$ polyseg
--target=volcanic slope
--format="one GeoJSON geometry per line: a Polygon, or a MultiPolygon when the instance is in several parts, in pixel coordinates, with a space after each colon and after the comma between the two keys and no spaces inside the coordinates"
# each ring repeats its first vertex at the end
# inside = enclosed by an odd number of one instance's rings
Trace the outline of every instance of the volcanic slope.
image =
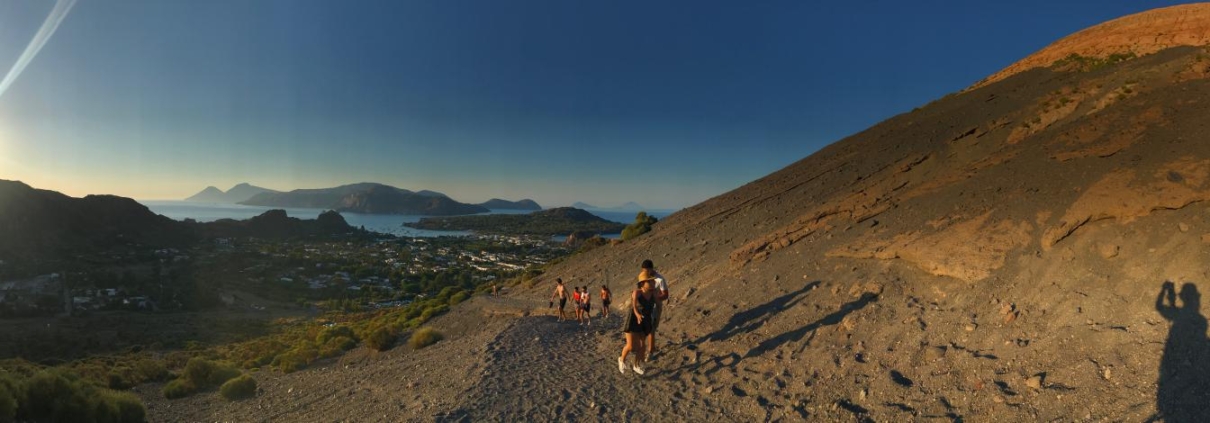
{"type": "Polygon", "coordinates": [[[939,100],[855,134],[766,177],[665,218],[640,238],[572,256],[503,300],[476,298],[433,323],[451,336],[417,353],[397,351],[318,377],[308,371],[268,378],[258,399],[215,409],[199,405],[205,396],[150,408],[151,416],[169,420],[272,417],[264,406],[305,419],[402,420],[654,420],[985,421],[1130,420],[1196,421],[1209,412],[1210,358],[1199,292],[1209,289],[1210,223],[1210,53],[1201,47],[1179,47],[1097,66],[1038,66],[939,100]],[[617,373],[613,360],[621,345],[615,321],[608,330],[586,331],[543,314],[556,276],[573,286],[609,284],[621,308],[642,259],[650,258],[670,281],[672,296],[661,327],[663,350],[644,376],[617,373]],[[283,399],[300,384],[316,399],[303,405],[283,399]]]}
{"type": "Polygon", "coordinates": [[[1206,288],[1210,229],[1210,112],[1207,50],[1183,47],[1091,69],[1034,69],[897,116],[764,178],[666,218],[640,239],[571,258],[538,281],[547,290],[555,277],[593,286],[606,269],[615,293],[626,292],[637,264],[651,257],[672,282],[673,299],[663,330],[675,344],[658,365],[701,388],[682,391],[687,401],[708,401],[724,410],[719,420],[812,419],[896,421],[928,418],[1013,421],[1107,419],[1187,421],[1205,415],[1210,374],[1205,318],[1197,304],[1198,288],[1206,288]],[[1167,281],[1179,288],[1181,300],[1156,301],[1167,281]]]}

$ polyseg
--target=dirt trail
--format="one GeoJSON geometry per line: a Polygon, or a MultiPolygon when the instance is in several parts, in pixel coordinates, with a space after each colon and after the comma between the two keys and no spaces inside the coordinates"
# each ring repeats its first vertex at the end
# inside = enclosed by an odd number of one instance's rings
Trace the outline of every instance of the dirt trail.
{"type": "Polygon", "coordinates": [[[686,383],[668,370],[679,347],[671,345],[646,366],[647,374],[640,376],[629,370],[624,374],[618,371],[615,360],[624,344],[620,329],[622,321],[618,314],[603,320],[595,309],[592,325],[583,326],[573,321],[558,322],[556,316],[546,315],[524,317],[516,320],[486,346],[487,362],[482,381],[464,393],[461,407],[439,417],[438,421],[550,421],[559,420],[582,421],[661,421],[686,419],[692,421],[729,421],[722,409],[693,395],[686,395],[686,383]]]}

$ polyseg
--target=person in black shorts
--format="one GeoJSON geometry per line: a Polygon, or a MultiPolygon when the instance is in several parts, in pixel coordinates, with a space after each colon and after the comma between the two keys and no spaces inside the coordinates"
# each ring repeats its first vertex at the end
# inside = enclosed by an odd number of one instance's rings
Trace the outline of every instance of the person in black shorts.
{"type": "Polygon", "coordinates": [[[590,312],[591,296],[590,297],[588,286],[581,287],[581,301],[580,308],[581,308],[583,317],[586,323],[589,327],[591,324],[590,312]]]}
{"type": "Polygon", "coordinates": [[[602,309],[601,313],[602,318],[609,318],[609,307],[611,303],[611,292],[608,287],[609,286],[602,285],[601,291],[602,309]]]}
{"type": "Polygon", "coordinates": [[[561,278],[556,278],[556,287],[551,298],[552,305],[557,296],[558,301],[559,321],[565,320],[565,308],[567,300],[567,294],[563,282],[561,278]]]}
{"type": "Polygon", "coordinates": [[[640,280],[637,285],[638,289],[632,292],[631,309],[623,330],[626,339],[626,343],[618,360],[618,367],[620,372],[625,373],[626,369],[626,358],[629,353],[634,352],[635,358],[631,369],[639,375],[646,373],[641,366],[644,361],[646,351],[644,343],[651,330],[651,317],[655,302],[654,283],[651,279],[643,279],[645,272],[640,274],[640,280]]]}

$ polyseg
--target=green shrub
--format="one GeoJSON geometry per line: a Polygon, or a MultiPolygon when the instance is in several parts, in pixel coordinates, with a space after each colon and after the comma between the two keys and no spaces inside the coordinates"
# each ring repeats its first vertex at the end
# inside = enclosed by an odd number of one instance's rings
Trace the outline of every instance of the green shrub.
{"type": "Polygon", "coordinates": [[[365,339],[366,346],[372,348],[376,351],[386,351],[395,345],[395,338],[399,335],[396,335],[394,330],[386,326],[379,326],[370,330],[365,339]]]}
{"type": "Polygon", "coordinates": [[[15,419],[17,410],[20,402],[18,399],[20,387],[13,379],[4,374],[0,373],[0,423],[12,423],[15,419]]]}
{"type": "Polygon", "coordinates": [[[76,375],[53,370],[42,370],[26,382],[26,402],[20,405],[19,410],[22,415],[22,420],[43,421],[89,421],[96,411],[94,405],[80,383],[76,375]]]}
{"type": "Polygon", "coordinates": [[[206,387],[217,387],[230,380],[238,377],[242,374],[239,370],[229,363],[216,363],[206,382],[206,387]]]}
{"type": "Polygon", "coordinates": [[[215,363],[200,357],[194,357],[187,362],[182,374],[183,378],[193,383],[193,385],[199,388],[205,387],[207,382],[214,371],[216,367],[215,363]]]}
{"type": "Polygon", "coordinates": [[[274,361],[274,366],[284,373],[290,373],[304,369],[306,368],[307,363],[300,359],[292,353],[285,353],[278,356],[274,361]]]}
{"type": "Polygon", "coordinates": [[[414,332],[410,339],[409,344],[412,348],[418,350],[441,341],[444,337],[440,332],[430,327],[425,327],[414,332]]]}
{"type": "Polygon", "coordinates": [[[115,369],[110,371],[107,377],[107,385],[110,389],[121,390],[129,389],[134,386],[131,380],[125,373],[129,372],[129,369],[115,369]]]}
{"type": "Polygon", "coordinates": [[[335,357],[347,351],[356,347],[357,342],[350,337],[340,336],[341,337],[332,338],[327,341],[320,350],[320,357],[327,358],[335,357]]]}
{"type": "Polygon", "coordinates": [[[182,377],[188,380],[197,388],[202,389],[219,386],[225,382],[240,375],[240,371],[230,364],[223,362],[215,362],[198,357],[195,357],[186,364],[182,377]]]}
{"type": "Polygon", "coordinates": [[[656,218],[648,215],[644,212],[639,212],[636,216],[635,221],[623,229],[621,236],[624,241],[629,240],[648,232],[651,230],[651,226],[658,222],[656,218]]]}
{"type": "Polygon", "coordinates": [[[135,395],[101,388],[78,374],[64,369],[41,369],[22,381],[22,376],[14,374],[0,374],[0,422],[26,421],[119,422],[144,422],[146,409],[135,395]]]}
{"type": "Polygon", "coordinates": [[[110,400],[117,404],[118,412],[119,422],[136,422],[141,423],[145,421],[146,417],[146,408],[139,398],[129,393],[110,393],[110,400]]]}
{"type": "Polygon", "coordinates": [[[220,394],[225,398],[229,400],[236,400],[250,398],[256,395],[257,385],[256,381],[248,375],[242,375],[242,376],[232,379],[223,384],[220,389],[220,394]]]}
{"type": "Polygon", "coordinates": [[[435,298],[438,301],[444,303],[448,301],[454,294],[461,291],[461,288],[456,287],[452,286],[447,286],[441,290],[435,298]]]}
{"type": "Polygon", "coordinates": [[[192,382],[184,378],[178,378],[167,383],[162,390],[164,397],[168,399],[176,399],[185,397],[190,395],[197,391],[198,389],[192,382]]]}
{"type": "Polygon", "coordinates": [[[95,399],[93,421],[100,422],[120,422],[141,423],[145,421],[146,415],[146,409],[139,399],[134,394],[111,391],[103,391],[94,395],[95,399]]]}
{"type": "Polygon", "coordinates": [[[464,301],[472,295],[467,291],[461,291],[451,296],[448,303],[451,307],[456,305],[464,301]]]}
{"type": "Polygon", "coordinates": [[[418,318],[420,324],[428,322],[431,318],[444,313],[449,310],[449,306],[443,304],[436,307],[427,308],[422,312],[418,318]]]}
{"type": "Polygon", "coordinates": [[[137,379],[137,383],[156,382],[164,380],[168,378],[169,374],[168,370],[164,363],[153,359],[144,359],[134,362],[133,371],[137,379]]]}
{"type": "Polygon", "coordinates": [[[315,340],[318,345],[326,345],[332,338],[344,337],[352,339],[355,339],[356,337],[353,331],[350,327],[344,325],[334,326],[335,327],[326,328],[317,336],[315,340]]]}
{"type": "Polygon", "coordinates": [[[320,356],[320,352],[314,348],[308,345],[299,345],[293,349],[277,356],[273,361],[273,365],[283,372],[288,373],[304,369],[308,365],[316,360],[320,356]]]}

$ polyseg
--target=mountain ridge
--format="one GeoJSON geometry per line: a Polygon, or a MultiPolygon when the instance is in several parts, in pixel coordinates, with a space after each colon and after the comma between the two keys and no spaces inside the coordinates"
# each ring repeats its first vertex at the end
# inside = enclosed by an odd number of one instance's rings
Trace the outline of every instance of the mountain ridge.
{"type": "Polygon", "coordinates": [[[510,201],[497,198],[493,198],[485,202],[479,204],[479,206],[494,210],[542,210],[542,208],[536,201],[529,199],[524,199],[517,201],[510,201]]]}
{"type": "Polygon", "coordinates": [[[601,207],[577,201],[570,206],[571,207],[581,209],[589,209],[615,211],[642,211],[647,209],[635,202],[630,201],[620,205],[611,207],[601,207]]]}
{"type": "Polygon", "coordinates": [[[484,213],[490,211],[485,207],[458,202],[442,194],[429,191],[423,194],[378,183],[363,182],[330,188],[312,189],[299,189],[287,192],[275,193],[262,193],[238,204],[270,207],[331,209],[342,212],[381,214],[426,215],[454,215],[484,213]]]}
{"type": "Polygon", "coordinates": [[[273,190],[252,185],[246,182],[235,185],[227,191],[223,191],[213,186],[209,186],[196,194],[185,199],[183,201],[196,202],[238,204],[262,193],[278,193],[279,191],[273,190]]]}

